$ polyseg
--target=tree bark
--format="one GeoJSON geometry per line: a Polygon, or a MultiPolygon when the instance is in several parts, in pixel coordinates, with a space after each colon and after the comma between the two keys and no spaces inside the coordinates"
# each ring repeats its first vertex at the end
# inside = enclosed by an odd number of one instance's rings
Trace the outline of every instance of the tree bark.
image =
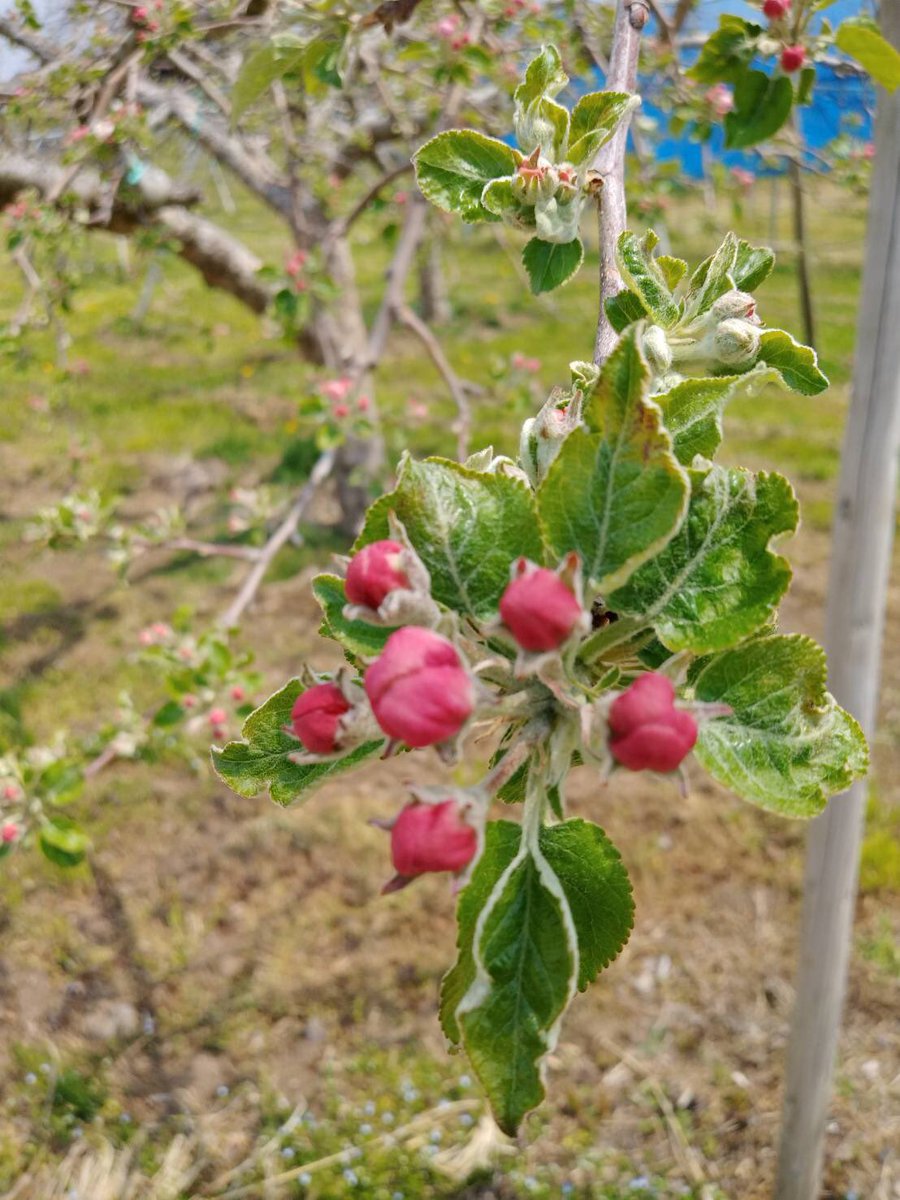
{"type": "MultiPolygon", "coordinates": [[[[851,408],[846,429],[835,521],[826,632],[832,692],[855,715],[869,738],[875,731],[883,633],[892,544],[900,419],[900,163],[900,92],[879,94],[875,156],[851,408]]],[[[778,1200],[815,1200],[820,1195],[825,1131],[850,955],[867,787],[864,780],[831,801],[826,812],[813,823],[808,842],[798,983],[788,1053],[784,1119],[775,1195],[778,1200]]],[[[900,46],[900,4],[882,4],[884,34],[900,46]]]]}

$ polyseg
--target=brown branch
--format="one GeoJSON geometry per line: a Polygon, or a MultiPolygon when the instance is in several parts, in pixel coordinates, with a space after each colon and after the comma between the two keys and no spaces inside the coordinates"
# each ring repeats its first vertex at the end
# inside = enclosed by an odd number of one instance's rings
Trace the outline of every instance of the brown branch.
{"type": "Polygon", "coordinates": [[[425,347],[432,361],[446,383],[457,410],[456,430],[457,434],[457,452],[459,460],[463,462],[468,457],[471,428],[471,412],[464,384],[456,374],[445,355],[441,346],[431,329],[414,311],[405,304],[401,304],[396,310],[397,319],[419,338],[425,347]]]}
{"type": "Polygon", "coordinates": [[[370,187],[345,216],[338,218],[333,222],[328,235],[329,240],[335,240],[346,235],[349,230],[379,193],[387,186],[413,169],[412,161],[408,161],[386,172],[370,187]]]}
{"type": "MultiPolygon", "coordinates": [[[[621,123],[614,136],[598,153],[593,166],[602,183],[598,196],[599,208],[600,304],[593,362],[599,365],[604,363],[619,339],[606,314],[605,302],[622,289],[622,281],[616,266],[616,249],[619,237],[627,227],[627,213],[624,180],[625,158],[629,121],[627,117],[621,123]]],[[[640,32],[646,22],[648,11],[645,0],[617,0],[617,5],[612,50],[605,85],[609,90],[634,92],[636,85],[640,32]]]]}
{"type": "Polygon", "coordinates": [[[380,24],[388,35],[392,33],[395,26],[409,20],[422,0],[384,0],[373,12],[365,16],[360,23],[361,28],[369,27],[380,24]]]}
{"type": "Polygon", "coordinates": [[[330,475],[335,463],[335,450],[328,450],[320,456],[293,504],[266,544],[259,552],[259,557],[249,573],[235,598],[220,617],[217,624],[227,629],[236,626],[244,612],[253,600],[272,562],[279,551],[287,542],[293,534],[318,489],[330,475]]]}

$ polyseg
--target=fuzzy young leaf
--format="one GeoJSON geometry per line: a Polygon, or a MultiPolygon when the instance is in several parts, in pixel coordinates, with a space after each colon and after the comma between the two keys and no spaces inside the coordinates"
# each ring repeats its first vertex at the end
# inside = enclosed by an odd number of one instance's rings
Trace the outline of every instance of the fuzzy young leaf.
{"type": "Polygon", "coordinates": [[[605,302],[605,311],[610,322],[617,333],[621,333],[631,324],[648,316],[648,313],[641,300],[634,292],[624,289],[614,296],[609,298],[605,302]]]}
{"type": "Polygon", "coordinates": [[[892,92],[900,85],[900,52],[872,25],[866,22],[850,20],[843,23],[837,30],[835,42],[838,48],[858,62],[876,82],[892,92]]]}
{"type": "Polygon", "coordinates": [[[668,255],[659,255],[656,260],[670,290],[674,291],[686,273],[688,265],[685,260],[668,255]]]}
{"type": "Polygon", "coordinates": [[[562,61],[557,47],[550,44],[542,47],[541,51],[527,66],[524,81],[514,90],[514,99],[521,107],[526,107],[543,97],[553,98],[568,84],[568,77],[562,66],[562,61]]]}
{"type": "Polygon", "coordinates": [[[572,110],[567,159],[575,165],[589,164],[601,146],[611,138],[626,115],[638,102],[637,98],[627,93],[603,91],[583,95],[572,110]]]}
{"type": "Polygon", "coordinates": [[[234,123],[275,81],[302,67],[306,51],[306,45],[299,40],[285,39],[279,44],[270,43],[257,48],[243,62],[232,92],[231,119],[234,123]]]}
{"type": "Polygon", "coordinates": [[[410,541],[430,572],[433,598],[449,608],[483,617],[493,613],[509,580],[510,563],[521,554],[540,563],[545,557],[532,493],[523,482],[506,474],[477,472],[440,458],[418,462],[406,457],[401,467],[397,488],[372,506],[356,548],[389,536],[388,513],[393,510],[405,528],[410,541]]]}
{"type": "Polygon", "coordinates": [[[623,587],[607,597],[607,603],[617,613],[636,616],[653,625],[658,637],[671,651],[688,650],[700,654],[728,647],[748,636],[770,620],[774,609],[790,584],[791,570],[786,560],[769,549],[771,539],[796,529],[799,507],[789,482],[779,475],[716,467],[706,472],[691,471],[692,494],[688,514],[678,533],[658,556],[639,569],[623,587]]]}
{"type": "Polygon", "coordinates": [[[758,362],[767,364],[778,371],[788,387],[807,396],[817,395],[828,388],[829,381],[819,368],[816,352],[811,348],[797,342],[786,332],[772,329],[762,333],[758,362]]]}
{"type": "Polygon", "coordinates": [[[413,157],[418,185],[424,196],[443,211],[459,213],[466,222],[498,220],[497,216],[482,205],[481,198],[485,186],[489,181],[514,174],[521,159],[519,154],[501,141],[471,130],[449,130],[439,134],[421,147],[413,157]]]}
{"type": "Polygon", "coordinates": [[[687,320],[692,320],[706,313],[721,296],[735,287],[733,272],[738,250],[738,243],[734,234],[729,232],[715,254],[700,264],[691,279],[691,285],[685,300],[685,316],[687,320]]]}
{"type": "Polygon", "coordinates": [[[522,258],[530,281],[532,293],[537,294],[553,290],[565,283],[574,276],[581,264],[584,254],[582,242],[578,238],[566,243],[551,243],[533,237],[524,248],[522,258]]]}
{"type": "Polygon", "coordinates": [[[731,274],[736,288],[749,293],[754,291],[768,278],[775,264],[775,254],[767,247],[755,247],[741,238],[737,244],[737,251],[731,274]]]}
{"type": "Polygon", "coordinates": [[[59,866],[70,867],[80,864],[85,858],[90,845],[87,835],[72,821],[65,817],[57,816],[41,828],[39,836],[39,843],[41,851],[48,860],[59,866]]]}
{"type": "Polygon", "coordinates": [[[229,742],[223,748],[213,747],[211,753],[213,767],[220,778],[239,795],[250,799],[267,788],[274,803],[287,806],[329,778],[353,768],[380,751],[384,744],[383,740],[365,742],[342,757],[309,764],[297,764],[290,757],[303,749],[289,731],[292,705],[305,689],[300,681],[294,678],[249,716],[242,727],[242,740],[229,742]]]}
{"type": "Polygon", "coordinates": [[[670,438],[663,425],[660,409],[647,395],[649,371],[639,348],[640,324],[627,330],[604,369],[583,413],[588,429],[576,429],[566,440],[538,492],[538,506],[549,543],[559,557],[573,550],[581,555],[586,576],[602,590],[622,585],[636,568],[659,552],[676,531],[686,511],[689,489],[687,477],[674,456],[670,438]]]}
{"type": "Polygon", "coordinates": [[[484,188],[481,199],[483,207],[509,224],[520,229],[534,229],[536,222],[534,206],[525,205],[515,193],[512,178],[506,177],[490,181],[484,188]]]}
{"type": "Polygon", "coordinates": [[[663,411],[665,425],[672,439],[674,453],[681,464],[689,467],[697,454],[712,460],[722,440],[722,413],[726,404],[738,395],[756,392],[767,384],[782,382],[780,372],[762,365],[742,375],[695,378],[685,379],[666,392],[653,396],[663,411]]]}
{"type": "Polygon", "coordinates": [[[387,639],[395,629],[374,625],[366,621],[357,619],[349,620],[344,616],[343,609],[347,602],[344,581],[335,575],[323,574],[313,579],[312,590],[322,609],[327,635],[337,641],[353,656],[364,659],[376,657],[382,650],[387,639]]]}
{"type": "Polygon", "coordinates": [[[729,704],[733,715],[702,723],[695,752],[700,762],[714,777],[748,801],[787,817],[812,817],[822,810],[829,795],[842,791],[867,771],[868,757],[865,739],[856,721],[844,711],[826,691],[826,661],[824,651],[806,636],[773,634],[754,638],[740,646],[696,663],[689,678],[698,701],[729,704]]]}
{"type": "Polygon", "coordinates": [[[755,145],[773,136],[787,122],[794,100],[794,92],[790,79],[783,75],[771,77],[758,70],[748,70],[738,77],[734,90],[735,108],[726,114],[724,122],[726,148],[741,149],[755,145]]]}
{"type": "Polygon", "coordinates": [[[639,296],[643,305],[656,322],[665,328],[669,328],[676,324],[681,315],[681,307],[673,297],[664,274],[651,252],[655,236],[649,245],[630,231],[625,231],[619,236],[616,254],[619,270],[628,288],[639,296]]]}

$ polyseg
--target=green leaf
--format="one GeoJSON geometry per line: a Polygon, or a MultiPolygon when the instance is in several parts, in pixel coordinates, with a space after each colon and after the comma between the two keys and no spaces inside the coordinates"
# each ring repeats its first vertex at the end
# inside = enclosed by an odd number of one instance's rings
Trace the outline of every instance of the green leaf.
{"type": "Polygon", "coordinates": [[[575,165],[590,163],[599,148],[613,136],[623,119],[635,105],[637,99],[628,93],[602,91],[583,95],[572,110],[567,159],[575,165]]]}
{"type": "Polygon", "coordinates": [[[322,609],[329,636],[338,642],[355,657],[366,659],[376,657],[381,651],[394,628],[374,625],[362,620],[348,620],[342,612],[347,602],[344,581],[333,574],[320,574],[313,580],[312,590],[322,609]]]}
{"type": "Polygon", "coordinates": [[[632,323],[649,315],[641,300],[635,293],[625,289],[605,301],[605,309],[609,320],[616,332],[620,333],[632,323]]]}
{"type": "Polygon", "coordinates": [[[514,100],[525,109],[542,97],[554,97],[568,84],[568,77],[563,69],[561,57],[556,45],[548,44],[542,48],[539,54],[531,61],[526,69],[524,81],[514,90],[514,100]]]}
{"type": "Polygon", "coordinates": [[[293,704],[305,688],[299,679],[290,681],[250,715],[242,727],[242,741],[231,741],[224,748],[212,747],[211,754],[213,767],[220,778],[239,795],[250,799],[267,788],[274,803],[287,806],[321,783],[356,766],[379,752],[385,743],[381,740],[363,743],[342,757],[309,764],[301,764],[291,761],[291,756],[302,750],[302,745],[288,732],[293,704]]]}
{"type": "Polygon", "coordinates": [[[638,295],[647,311],[651,314],[655,322],[669,329],[677,323],[681,315],[681,308],[674,298],[661,268],[650,252],[655,240],[655,234],[649,246],[630,231],[625,231],[619,236],[616,255],[619,270],[627,287],[638,295]]]}
{"type": "Polygon", "coordinates": [[[580,819],[574,819],[541,829],[540,846],[546,859],[563,887],[577,934],[579,951],[578,988],[582,991],[615,959],[628,940],[633,925],[634,907],[630,881],[619,852],[600,827],[580,819]]]}
{"type": "Polygon", "coordinates": [[[294,41],[283,40],[280,44],[270,43],[259,47],[248,56],[242,64],[231,94],[231,118],[232,124],[276,81],[302,66],[306,50],[305,44],[298,39],[294,41]]]}
{"type": "Polygon", "coordinates": [[[487,1092],[498,1124],[508,1133],[514,1133],[526,1113],[543,1099],[540,1061],[555,1043],[559,1019],[577,987],[582,991],[617,955],[629,937],[634,917],[630,883],[619,854],[601,829],[580,819],[540,828],[537,851],[522,846],[520,826],[504,821],[488,823],[484,851],[459,902],[459,956],[442,985],[441,1021],[450,1041],[462,1041],[487,1092]]]}
{"type": "Polygon", "coordinates": [[[705,40],[696,63],[686,73],[700,82],[710,84],[721,81],[733,83],[740,77],[755,55],[757,40],[763,31],[760,26],[750,23],[737,16],[723,15],[720,20],[718,29],[705,40]]]}
{"type": "Polygon", "coordinates": [[[828,388],[829,382],[826,376],[819,370],[816,352],[811,348],[796,342],[787,332],[772,329],[762,333],[758,361],[767,364],[779,372],[787,386],[807,396],[819,394],[828,388]]]}
{"type": "Polygon", "coordinates": [[[349,26],[341,22],[336,34],[323,35],[315,38],[308,44],[303,59],[303,77],[305,90],[312,95],[320,95],[329,88],[341,88],[343,83],[338,66],[349,26]]]}
{"type": "Polygon", "coordinates": [[[588,429],[580,428],[569,434],[538,492],[538,507],[549,544],[559,557],[573,550],[581,555],[586,576],[602,590],[622,585],[636,568],[659,552],[676,531],[686,511],[689,491],[687,476],[677,462],[658,406],[646,396],[649,372],[639,348],[641,325],[629,328],[604,367],[591,398],[586,402],[584,416],[588,429]]]}
{"type": "Polygon", "coordinates": [[[835,43],[839,49],[857,61],[876,82],[892,92],[900,85],[900,53],[872,24],[850,20],[843,22],[836,32],[835,43]]]}
{"type": "Polygon", "coordinates": [[[737,257],[738,243],[734,234],[729,232],[713,256],[701,263],[691,278],[690,289],[685,299],[685,320],[692,320],[706,313],[721,296],[735,287],[735,282],[732,274],[737,257]]]}
{"type": "Polygon", "coordinates": [[[654,399],[662,409],[665,425],[672,438],[674,452],[679,462],[689,467],[697,454],[712,459],[722,440],[722,413],[726,404],[740,394],[752,393],[773,382],[781,382],[781,375],[763,364],[742,375],[685,379],[665,393],[655,394],[654,399]]]}
{"type": "Polygon", "coordinates": [[[472,946],[476,922],[497,882],[518,851],[522,827],[511,821],[489,821],[485,828],[485,844],[471,877],[459,897],[457,913],[458,926],[457,961],[444,977],[441,988],[440,1019],[444,1033],[452,1043],[459,1044],[463,1037],[456,1018],[456,1009],[476,977],[472,946]]]}
{"type": "Polygon", "coordinates": [[[401,465],[397,488],[371,507],[356,548],[389,536],[388,513],[393,510],[431,575],[433,598],[450,608],[482,617],[492,615],[509,580],[510,563],[520,554],[541,563],[545,555],[532,491],[520,480],[504,474],[477,472],[440,458],[418,462],[407,457],[401,465]]]}
{"type": "Polygon", "coordinates": [[[536,223],[534,206],[524,205],[514,191],[512,178],[506,177],[490,181],[484,188],[481,199],[482,205],[489,212],[520,228],[533,229],[536,223]]]}
{"type": "Polygon", "coordinates": [[[543,858],[521,843],[519,849],[494,886],[479,915],[473,934],[474,979],[456,1009],[456,1017],[468,1056],[488,1096],[497,1123],[507,1134],[514,1135],[526,1113],[538,1105],[544,1097],[540,1063],[555,1044],[559,1020],[575,989],[578,976],[578,954],[571,914],[558,880],[543,858]]]}
{"type": "Polygon", "coordinates": [[[428,200],[444,211],[458,213],[468,222],[496,220],[496,216],[482,205],[481,198],[485,185],[491,180],[514,174],[521,158],[516,151],[502,142],[471,130],[448,130],[427,141],[413,156],[419,188],[428,200]]]}
{"type": "Polygon", "coordinates": [[[57,865],[65,867],[75,866],[83,861],[90,846],[90,842],[86,834],[73,822],[67,818],[58,816],[40,828],[39,843],[41,850],[46,858],[57,865]]]}
{"type": "Polygon", "coordinates": [[[552,290],[567,282],[577,271],[583,260],[584,252],[582,242],[577,238],[567,243],[549,243],[533,237],[526,245],[523,251],[522,259],[530,280],[532,293],[538,294],[552,290]]]}
{"type": "Polygon", "coordinates": [[[755,145],[773,136],[786,122],[790,114],[794,99],[793,87],[789,78],[783,75],[769,76],[762,71],[748,70],[740,75],[735,83],[734,92],[735,107],[724,116],[725,148],[738,149],[755,145]]]}
{"type": "Polygon", "coordinates": [[[681,281],[686,273],[688,265],[685,260],[667,255],[659,255],[656,260],[657,264],[662,272],[668,287],[673,291],[681,281]]]}
{"type": "Polygon", "coordinates": [[[737,252],[731,273],[736,288],[749,293],[754,291],[770,275],[775,263],[775,254],[767,247],[754,247],[742,239],[737,242],[737,252]]]}
{"type": "Polygon", "coordinates": [[[672,651],[688,650],[700,654],[732,646],[770,621],[776,606],[789,586],[791,571],[787,560],[769,550],[771,539],[795,530],[799,516],[797,501],[789,482],[779,475],[716,467],[706,472],[691,471],[692,494],[687,518],[662,553],[639,569],[623,587],[606,598],[609,607],[620,614],[636,616],[653,625],[660,640],[672,651]]]}
{"type": "Polygon", "coordinates": [[[690,678],[697,700],[730,705],[733,715],[702,723],[695,751],[698,759],[713,776],[742,797],[766,809],[791,817],[811,817],[823,809],[829,795],[842,791],[867,772],[868,756],[865,739],[856,721],[841,709],[826,690],[826,658],[823,650],[806,636],[774,634],[755,638],[735,648],[695,664],[690,678]]]}

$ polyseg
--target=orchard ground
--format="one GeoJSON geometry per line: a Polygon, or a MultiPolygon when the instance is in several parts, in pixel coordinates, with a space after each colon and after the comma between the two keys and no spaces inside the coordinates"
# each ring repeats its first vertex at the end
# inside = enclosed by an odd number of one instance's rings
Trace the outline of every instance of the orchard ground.
{"type": "MultiPolygon", "coordinates": [[[[126,910],[102,902],[87,866],[66,873],[26,853],[5,859],[0,876],[0,1079],[0,1188],[32,1198],[64,1160],[113,1143],[147,1171],[178,1150],[200,1173],[172,1195],[216,1194],[245,1182],[253,1196],[389,1197],[767,1197],[773,1176],[802,877],[803,828],[743,805],[701,778],[686,801],[674,784],[617,775],[606,788],[586,769],[576,775],[571,809],[602,823],[622,850],[636,889],[636,930],[623,956],[573,1008],[550,1066],[548,1099],[500,1165],[463,1185],[447,1175],[444,1152],[468,1140],[482,1110],[464,1058],[447,1056],[435,1013],[439,979],[454,957],[453,900],[443,878],[384,899],[377,892],[390,873],[385,836],[366,822],[400,807],[410,762],[380,763],[325,789],[296,811],[235,797],[213,779],[201,756],[194,772],[179,759],[144,767],[120,762],[95,778],[78,806],[99,862],[116,883],[126,910]],[[351,1153],[271,1192],[256,1182],[347,1148],[351,1153]]],[[[316,457],[296,408],[316,374],[231,299],[211,292],[170,257],[144,325],[129,322],[148,259],[132,251],[129,269],[102,238],[84,246],[85,283],[74,299],[69,373],[56,371],[50,335],[28,334],[22,354],[6,364],[1,418],[0,745],[47,742],[62,726],[88,733],[111,715],[123,687],[150,707],[157,682],[131,660],[140,628],[187,608],[199,631],[223,609],[246,567],[224,560],[158,555],[141,562],[124,588],[98,548],[52,553],[21,540],[30,516],[77,486],[121,496],[120,515],[135,520],[168,503],[185,507],[197,537],[224,537],[229,486],[296,487],[316,457]]],[[[895,574],[884,660],[884,689],[846,1023],[828,1138],[827,1197],[900,1197],[900,788],[900,615],[895,574]]],[[[727,412],[729,460],[785,472],[800,492],[804,527],[786,547],[796,578],[782,614],[785,628],[821,635],[830,525],[852,354],[864,205],[824,187],[810,195],[820,359],[835,386],[816,400],[770,391],[727,412]]],[[[515,454],[519,422],[593,343],[595,255],[572,285],[537,307],[490,229],[459,233],[436,222],[453,245],[444,258],[455,314],[439,335],[459,373],[475,381],[504,376],[515,353],[542,361],[538,373],[518,372],[519,411],[499,391],[474,400],[475,445],[515,454]]],[[[310,577],[342,545],[313,524],[278,559],[240,635],[274,688],[308,660],[324,669],[334,652],[319,640],[310,577]]],[[[452,403],[417,341],[396,333],[377,381],[392,463],[407,439],[416,454],[447,453],[452,403]]],[[[715,214],[687,198],[667,214],[674,250],[696,263],[732,220],[724,200],[715,214]]],[[[787,250],[758,298],[764,320],[799,332],[791,257],[787,250]]],[[[229,222],[280,263],[286,250],[255,208],[243,200],[229,222]]],[[[769,185],[746,201],[742,232],[760,242],[770,238],[769,185]]],[[[374,310],[387,249],[372,227],[362,281],[374,310]]],[[[434,756],[419,755],[417,780],[446,778],[434,756]]],[[[11,282],[0,297],[4,317],[20,300],[11,282]]],[[[332,515],[326,498],[311,515],[322,521],[332,515]]],[[[788,243],[787,211],[774,232],[788,243]]]]}

